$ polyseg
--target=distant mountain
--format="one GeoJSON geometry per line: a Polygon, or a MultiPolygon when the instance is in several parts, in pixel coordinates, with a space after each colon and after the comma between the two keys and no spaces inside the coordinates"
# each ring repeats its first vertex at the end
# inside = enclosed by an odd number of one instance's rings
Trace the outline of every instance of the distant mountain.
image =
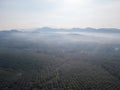
{"type": "Polygon", "coordinates": [[[93,28],[72,28],[71,31],[74,32],[91,32],[95,33],[93,32],[98,33],[120,33],[120,29],[112,28],[101,28],[97,29],[93,28]]]}
{"type": "Polygon", "coordinates": [[[120,33],[120,29],[112,28],[101,28],[97,29],[88,27],[89,28],[79,28],[65,29],[59,29],[47,27],[42,27],[44,28],[40,28],[33,31],[33,32],[37,32],[38,33],[39,32],[44,33],[57,32],[92,32],[95,33],[93,32],[98,33],[120,33]]]}
{"type": "Polygon", "coordinates": [[[0,33],[11,33],[24,32],[38,33],[46,33],[59,32],[86,32],[91,33],[89,32],[94,33],[120,33],[120,29],[112,28],[98,28],[100,29],[93,28],[87,27],[89,28],[77,28],[65,29],[61,28],[59,29],[47,27],[45,27],[41,28],[34,29],[31,31],[27,30],[26,32],[25,30],[23,31],[15,30],[15,29],[4,31],[0,31],[0,33]]]}
{"type": "Polygon", "coordinates": [[[100,31],[98,32],[109,33],[120,33],[120,29],[114,28],[100,28],[96,30],[100,31]]]}
{"type": "Polygon", "coordinates": [[[32,32],[36,33],[40,32],[38,33],[44,33],[57,32],[61,32],[63,30],[53,28],[47,27],[42,27],[44,28],[39,28],[32,31],[32,32]]]}
{"type": "Polygon", "coordinates": [[[5,32],[9,33],[14,32],[21,32],[21,31],[14,29],[10,29],[12,30],[4,30],[0,31],[0,32],[5,33],[5,32]]]}
{"type": "Polygon", "coordinates": [[[6,35],[7,37],[8,34],[17,33],[21,33],[23,32],[15,29],[11,29],[13,30],[6,30],[0,31],[0,36],[5,36],[6,35]]]}

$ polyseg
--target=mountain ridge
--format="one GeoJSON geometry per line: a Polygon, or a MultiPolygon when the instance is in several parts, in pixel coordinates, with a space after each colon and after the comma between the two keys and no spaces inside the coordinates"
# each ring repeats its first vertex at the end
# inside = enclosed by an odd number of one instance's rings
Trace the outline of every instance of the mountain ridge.
{"type": "Polygon", "coordinates": [[[98,29],[89,27],[85,28],[72,28],[68,29],[62,28],[55,28],[47,27],[43,27],[41,28],[35,28],[31,30],[27,29],[20,29],[22,30],[18,29],[5,30],[1,30],[0,32],[4,33],[9,32],[9,33],[14,32],[12,33],[17,32],[27,32],[38,33],[42,33],[45,32],[43,33],[48,32],[46,33],[55,32],[91,32],[104,33],[120,33],[120,29],[116,28],[96,28],[98,29]]]}

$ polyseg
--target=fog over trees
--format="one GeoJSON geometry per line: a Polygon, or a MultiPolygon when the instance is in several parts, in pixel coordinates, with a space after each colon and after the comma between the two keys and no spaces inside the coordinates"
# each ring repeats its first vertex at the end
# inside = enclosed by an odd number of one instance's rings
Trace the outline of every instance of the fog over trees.
{"type": "Polygon", "coordinates": [[[120,90],[120,29],[112,28],[102,28],[98,29],[92,28],[77,28],[65,29],[63,28],[59,29],[47,27],[40,28],[29,30],[12,30],[0,31],[0,90],[120,90]]]}

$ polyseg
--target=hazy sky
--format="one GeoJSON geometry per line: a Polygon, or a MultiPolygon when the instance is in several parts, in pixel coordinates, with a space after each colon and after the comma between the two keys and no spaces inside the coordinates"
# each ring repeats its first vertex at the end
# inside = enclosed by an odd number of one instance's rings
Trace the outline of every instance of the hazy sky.
{"type": "Polygon", "coordinates": [[[69,28],[74,27],[93,27],[97,28],[102,27],[111,27],[120,28],[120,0],[0,0],[0,29],[4,29],[21,28],[27,28],[42,27],[46,26],[53,27],[69,28]]]}

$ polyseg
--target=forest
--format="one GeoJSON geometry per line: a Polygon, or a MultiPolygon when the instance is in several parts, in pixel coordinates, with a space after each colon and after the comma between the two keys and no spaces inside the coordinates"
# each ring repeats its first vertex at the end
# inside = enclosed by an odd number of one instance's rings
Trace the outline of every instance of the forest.
{"type": "Polygon", "coordinates": [[[101,31],[95,30],[91,30],[90,28],[90,32],[88,29],[82,31],[82,30],[73,29],[71,30],[58,30],[47,28],[43,28],[43,30],[39,29],[37,29],[33,31],[20,31],[16,30],[6,31],[0,31],[0,90],[120,90],[120,32],[119,30],[114,32],[114,30],[105,30],[101,29],[101,31]]]}

